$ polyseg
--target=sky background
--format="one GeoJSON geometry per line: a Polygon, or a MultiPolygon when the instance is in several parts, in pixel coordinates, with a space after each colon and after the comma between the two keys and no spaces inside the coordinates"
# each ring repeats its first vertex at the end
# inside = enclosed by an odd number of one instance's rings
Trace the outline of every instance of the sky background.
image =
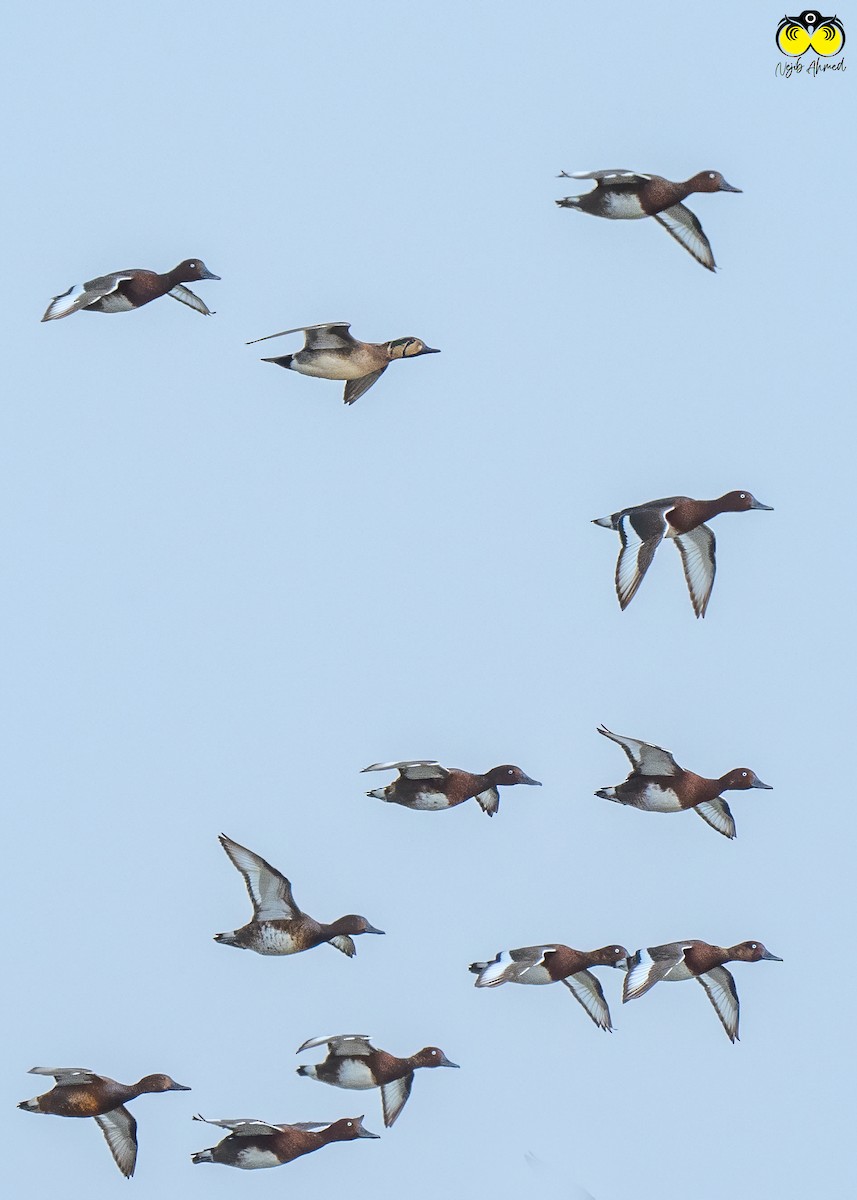
{"type": "Polygon", "coordinates": [[[854,803],[851,793],[854,563],[847,517],[853,506],[853,116],[852,73],[776,78],[778,5],[557,4],[232,4],[154,2],[141,6],[17,5],[3,36],[6,385],[0,432],[5,938],[4,1154],[0,1178],[12,1195],[113,1197],[125,1187],[95,1124],[29,1116],[13,1105],[41,1090],[30,1066],[83,1066],[127,1082],[163,1070],[194,1091],[136,1100],[140,1147],[134,1195],[368,1197],[515,1196],[532,1187],[526,1151],[557,1167],[557,1196],[582,1184],[599,1200],[841,1195],[853,1175],[854,803]],[[655,945],[690,936],[722,944],[760,938],[783,963],[736,964],[742,1042],[730,1045],[701,989],[661,987],[623,1008],[620,972],[599,971],[617,1029],[600,1033],[563,987],[474,990],[467,963],[529,943],[655,945]],[[620,614],[612,586],[618,539],[589,520],[660,495],[714,496],[746,488],[776,511],[717,518],[718,573],[707,619],[694,620],[676,551],[663,547],[629,610],[620,614]],[[710,275],[653,222],[606,222],[554,207],[575,188],[557,172],[626,166],[679,179],[714,168],[744,194],[690,197],[722,269],[710,275]],[[359,911],[387,935],[359,938],[354,961],[326,947],[282,960],[226,949],[210,939],[251,917],[243,883],[216,841],[221,829],[289,876],[299,905],[321,920],[359,911]],[[776,790],[730,795],[739,838],[731,844],[695,817],[637,813],[592,796],[626,777],[624,754],[595,732],[597,724],[670,748],[681,764],[712,777],[748,765],[776,790]],[[341,404],[342,385],[272,369],[258,358],[300,348],[299,337],[247,348],[245,341],[283,328],[342,319],[369,342],[415,334],[443,353],[394,365],[352,409],[341,404]],[[462,1070],[418,1073],[406,1111],[385,1133],[378,1092],[350,1093],[295,1076],[295,1050],[307,1037],[357,1031],[401,1056],[437,1043],[462,1070]],[[192,1166],[189,1154],[216,1141],[193,1112],[287,1122],[360,1115],[382,1141],[333,1146],[271,1173],[192,1166]],[[545,786],[504,790],[493,821],[472,802],[446,813],[420,814],[366,798],[365,764],[417,756],[478,771],[513,761],[545,786]],[[86,278],[133,265],[162,270],[197,255],[223,280],[192,285],[217,314],[205,319],[166,298],[133,314],[38,322],[50,298],[86,278]]]}

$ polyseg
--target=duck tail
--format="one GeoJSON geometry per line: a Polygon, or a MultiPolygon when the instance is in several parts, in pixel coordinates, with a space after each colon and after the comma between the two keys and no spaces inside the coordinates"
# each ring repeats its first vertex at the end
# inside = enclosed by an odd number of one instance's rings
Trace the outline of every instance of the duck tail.
{"type": "Polygon", "coordinates": [[[38,1112],[40,1111],[39,1098],[38,1097],[20,1102],[17,1107],[25,1111],[38,1112]]]}
{"type": "Polygon", "coordinates": [[[486,962],[474,962],[469,965],[468,970],[477,975],[481,974],[489,964],[486,962]]]}
{"type": "Polygon", "coordinates": [[[556,205],[560,207],[571,208],[580,208],[580,196],[569,196],[555,201],[556,205]]]}
{"type": "Polygon", "coordinates": [[[304,1076],[312,1078],[316,1078],[315,1070],[316,1070],[315,1066],[309,1065],[301,1065],[296,1069],[296,1073],[300,1076],[304,1076]]]}
{"type": "Polygon", "coordinates": [[[238,945],[237,934],[238,931],[231,931],[229,932],[225,932],[214,935],[213,940],[221,944],[234,946],[238,945]]]}
{"type": "Polygon", "coordinates": [[[282,356],[266,358],[261,359],[261,361],[275,364],[287,369],[291,368],[291,364],[294,356],[293,354],[287,354],[282,356]]]}
{"type": "Polygon", "coordinates": [[[191,1159],[193,1164],[214,1162],[214,1148],[208,1148],[192,1154],[191,1159]]]}
{"type": "Polygon", "coordinates": [[[367,797],[374,798],[382,800],[386,800],[385,791],[384,787],[373,790],[366,792],[367,797]]]}
{"type": "Polygon", "coordinates": [[[615,788],[609,787],[597,791],[593,794],[597,797],[613,801],[618,801],[618,798],[615,793],[615,788]]]}
{"type": "Polygon", "coordinates": [[[612,516],[604,517],[603,518],[593,519],[591,523],[604,528],[611,529],[615,528],[614,522],[612,516]]]}

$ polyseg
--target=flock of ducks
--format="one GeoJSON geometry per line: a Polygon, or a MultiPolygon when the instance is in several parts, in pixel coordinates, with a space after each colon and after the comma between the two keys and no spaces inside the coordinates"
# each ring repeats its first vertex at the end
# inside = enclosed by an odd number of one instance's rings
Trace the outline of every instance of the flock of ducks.
{"type": "MultiPolygon", "coordinates": [[[[691,939],[630,952],[618,943],[587,952],[559,943],[512,949],[469,965],[478,989],[511,983],[529,985],[564,984],[600,1030],[613,1030],[608,1004],[594,968],[607,967],[624,970],[623,1003],[639,998],[659,982],[695,979],[705,990],[730,1041],[738,1039],[739,1005],[734,980],[725,963],[780,960],[756,940],[725,947],[691,939]]],[[[615,574],[616,595],[623,611],[634,597],[661,541],[670,537],[678,548],[694,613],[705,617],[715,575],[715,537],[706,522],[722,512],[771,511],[748,491],[732,491],[710,502],[679,495],[624,508],[593,523],[620,533],[621,548],[615,574]]],[[[237,929],[214,935],[217,943],[266,955],[294,955],[328,943],[350,958],[356,954],[355,936],[384,933],[359,914],[348,914],[326,924],[298,908],[289,879],[258,854],[221,833],[220,844],[245,883],[253,909],[252,920],[237,929]]],[[[722,791],[769,788],[748,768],[737,768],[718,778],[705,778],[679,766],[670,752],[650,743],[616,734],[602,726],[597,731],[621,747],[633,768],[624,782],[597,790],[596,796],[640,810],[665,813],[693,811],[722,836],[735,838],[735,823],[722,791]]],[[[696,216],[681,202],[691,193],[738,192],[716,171],[703,171],[682,183],[623,169],[560,176],[595,181],[593,192],[557,200],[557,205],[611,219],[655,218],[703,267],[716,269],[711,247],[696,216]]],[[[149,1075],[128,1086],[83,1068],[33,1068],[32,1074],[54,1077],[53,1090],[18,1104],[23,1111],[95,1119],[123,1176],[133,1175],[137,1155],[136,1121],[125,1105],[142,1094],[190,1090],[164,1074],[149,1075]]],[[[308,1039],[297,1050],[298,1055],[324,1045],[324,1061],[296,1068],[298,1075],[347,1090],[379,1089],[384,1127],[392,1127],[409,1098],[416,1069],[458,1066],[434,1045],[402,1059],[373,1046],[367,1034],[342,1034],[308,1039]]],[[[378,381],[392,361],[439,353],[416,336],[377,343],[354,339],[346,321],[294,327],[247,344],[302,332],[305,344],[300,351],[262,360],[311,377],[344,381],[344,403],[350,406],[378,381]]],[[[398,772],[394,781],[366,793],[370,797],[419,811],[443,811],[474,799],[489,817],[498,813],[501,787],[542,785],[510,763],[479,773],[445,767],[432,759],[370,764],[363,772],[398,772]]],[[[272,1124],[258,1119],[210,1120],[198,1115],[194,1118],[228,1132],[215,1146],[194,1153],[191,1161],[254,1169],[278,1166],[334,1142],[378,1138],[356,1116],[329,1123],[272,1124]]],[[[135,268],[98,277],[54,297],[41,320],[57,320],[81,311],[108,313],[132,311],[166,294],[206,316],[212,312],[186,283],[219,279],[196,257],[162,274],[135,268]]]]}

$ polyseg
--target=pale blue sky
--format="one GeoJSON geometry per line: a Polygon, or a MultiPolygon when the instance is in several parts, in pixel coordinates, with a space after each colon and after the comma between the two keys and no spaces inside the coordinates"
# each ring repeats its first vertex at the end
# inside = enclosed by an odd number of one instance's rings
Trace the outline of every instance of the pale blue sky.
{"type": "Polygon", "coordinates": [[[101,1200],[125,1187],[94,1124],[19,1114],[13,1104],[37,1092],[29,1066],[82,1065],[126,1081],[164,1070],[194,1091],[135,1101],[140,1138],[135,1197],[303,1196],[512,1198],[531,1185],[523,1155],[531,1150],[602,1200],[840,1195],[851,1176],[854,804],[850,795],[854,562],[839,527],[852,509],[854,413],[845,371],[853,338],[853,73],[777,79],[776,5],[502,4],[164,4],[19,6],[4,36],[7,384],[2,426],[3,790],[6,800],[7,1032],[1,1079],[9,1141],[0,1176],[18,1197],[63,1190],[101,1200]],[[600,1034],[562,987],[476,991],[466,965],[508,947],[558,939],[585,948],[620,941],[632,949],[688,936],[726,943],[757,937],[785,962],[735,966],[743,1040],[731,1047],[700,988],[661,988],[623,1008],[620,973],[600,971],[617,1032],[600,1034]],[[395,1054],[438,1043],[462,1070],[419,1073],[405,1113],[381,1141],[338,1146],[253,1178],[189,1161],[212,1137],[190,1114],[300,1121],[359,1114],[381,1134],[380,1098],[299,1080],[294,1050],[309,1036],[362,1031],[395,1054]],[[717,518],[718,575],[707,619],[694,621],[676,553],[665,546],[628,612],[620,614],[611,585],[618,540],[588,522],[622,506],[675,492],[707,497],[746,487],[777,511],[717,518]],[[216,842],[221,829],[290,876],[298,902],[320,919],[360,911],[388,935],[360,940],[354,962],[327,948],[280,961],[228,950],[210,939],[250,916],[244,885],[216,842]],[[716,168],[744,194],[691,197],[721,269],[711,276],[652,222],[605,222],[554,207],[572,189],[557,172],[625,166],[677,178],[716,168]],[[594,732],[598,724],[669,747],[680,763],[710,776],[747,764],[776,790],[734,795],[739,840],[730,844],[693,816],[640,815],[592,796],[625,776],[623,754],[594,732]],[[416,334],[443,354],[394,365],[352,410],[341,405],[341,386],[272,369],[248,338],[320,320],[348,320],[367,341],[416,334]],[[416,814],[365,798],[367,762],[421,756],[476,770],[514,761],[545,786],[506,790],[491,822],[471,803],[448,814],[416,814]],[[38,322],[50,297],[93,275],[134,265],[164,270],[197,255],[223,280],[195,286],[217,316],[205,319],[166,299],[133,314],[38,322]]]}

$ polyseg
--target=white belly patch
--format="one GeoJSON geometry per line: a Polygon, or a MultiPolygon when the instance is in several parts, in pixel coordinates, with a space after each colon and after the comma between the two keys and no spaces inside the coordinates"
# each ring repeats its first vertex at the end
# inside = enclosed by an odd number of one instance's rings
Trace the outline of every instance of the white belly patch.
{"type": "Polygon", "coordinates": [[[373,1088],[378,1086],[366,1062],[355,1059],[346,1059],[340,1065],[336,1084],[341,1087],[358,1090],[373,1088]]]}
{"type": "Polygon", "coordinates": [[[605,215],[612,218],[627,219],[635,219],[647,216],[641,206],[636,194],[629,192],[620,192],[618,193],[609,193],[605,198],[605,215]]]}
{"type": "Polygon", "coordinates": [[[648,784],[642,794],[645,808],[649,811],[660,812],[677,812],[682,811],[679,801],[674,793],[663,788],[659,785],[648,784]]]}
{"type": "Polygon", "coordinates": [[[236,1166],[242,1169],[258,1169],[275,1167],[281,1165],[280,1159],[270,1151],[260,1149],[254,1146],[250,1146],[240,1151],[236,1160],[236,1166]]]}

